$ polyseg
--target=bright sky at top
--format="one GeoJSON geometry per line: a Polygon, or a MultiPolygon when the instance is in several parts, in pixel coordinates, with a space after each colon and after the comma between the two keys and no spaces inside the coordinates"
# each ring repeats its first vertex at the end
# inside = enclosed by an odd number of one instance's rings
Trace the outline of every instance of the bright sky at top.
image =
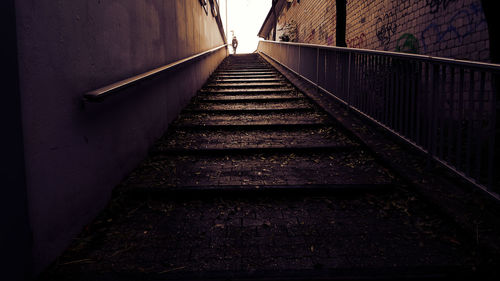
{"type": "MultiPolygon", "coordinates": [[[[271,7],[272,0],[220,0],[219,1],[221,18],[225,29],[226,27],[226,1],[227,1],[227,23],[229,32],[227,33],[228,37],[228,43],[231,44],[232,38],[232,29],[239,43],[237,50],[237,53],[250,53],[256,50],[259,39],[257,35],[271,7]]],[[[231,54],[233,50],[230,48],[231,54]]]]}

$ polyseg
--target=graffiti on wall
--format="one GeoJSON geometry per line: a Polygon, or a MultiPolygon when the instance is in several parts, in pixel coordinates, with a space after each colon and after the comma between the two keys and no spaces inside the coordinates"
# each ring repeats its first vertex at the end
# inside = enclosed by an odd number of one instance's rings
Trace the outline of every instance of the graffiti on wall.
{"type": "Polygon", "coordinates": [[[365,33],[362,33],[352,38],[346,40],[347,46],[353,48],[360,48],[364,46],[365,45],[366,37],[365,33]]]}
{"type": "Polygon", "coordinates": [[[334,43],[333,37],[334,36],[330,35],[328,36],[326,41],[327,45],[333,45],[334,43]]]}
{"type": "Polygon", "coordinates": [[[328,36],[328,34],[326,30],[327,30],[324,26],[324,24],[321,24],[318,29],[318,36],[319,40],[323,41],[321,42],[326,42],[326,40],[328,36]]]}
{"type": "Polygon", "coordinates": [[[452,17],[444,24],[439,24],[435,22],[430,23],[421,33],[421,42],[424,50],[426,51],[429,45],[441,42],[449,35],[451,39],[458,39],[461,43],[466,37],[475,33],[482,25],[486,23],[482,9],[479,4],[471,4],[469,7],[463,8],[454,13],[452,17]]]}
{"type": "Polygon", "coordinates": [[[406,16],[411,14],[411,9],[407,9],[412,5],[415,4],[419,4],[417,3],[421,0],[399,0],[397,3],[396,7],[395,5],[395,12],[399,13],[397,14],[398,18],[401,18],[406,17],[406,16]]]}
{"type": "Polygon", "coordinates": [[[298,35],[297,37],[298,31],[298,27],[297,23],[293,20],[288,21],[290,22],[285,22],[285,24],[279,28],[278,27],[278,32],[279,30],[281,34],[279,37],[280,40],[286,42],[296,42],[298,35]]]}
{"type": "Polygon", "coordinates": [[[395,51],[400,52],[418,54],[419,52],[419,43],[418,39],[412,34],[410,33],[406,33],[404,34],[398,38],[396,45],[395,51]]]}
{"type": "Polygon", "coordinates": [[[426,7],[427,5],[430,9],[430,13],[432,14],[437,13],[441,10],[446,10],[447,8],[450,3],[458,1],[459,0],[426,0],[426,7]]]}
{"type": "Polygon", "coordinates": [[[386,45],[391,41],[391,37],[395,35],[397,31],[396,16],[392,12],[388,12],[390,13],[387,13],[383,16],[378,18],[376,22],[376,35],[381,44],[386,45]]]}
{"type": "MultiPolygon", "coordinates": [[[[459,1],[457,0],[425,0],[425,4],[425,6],[430,8],[430,13],[433,14],[446,10],[451,3],[459,1]]],[[[398,0],[397,5],[399,11],[403,11],[404,10],[412,4],[417,4],[422,1],[424,1],[424,0],[398,0]]]]}

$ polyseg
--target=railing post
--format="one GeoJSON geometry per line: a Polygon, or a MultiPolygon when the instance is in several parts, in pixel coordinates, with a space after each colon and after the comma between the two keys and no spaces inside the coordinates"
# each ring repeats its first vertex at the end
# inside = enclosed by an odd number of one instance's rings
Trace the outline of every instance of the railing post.
{"type": "Polygon", "coordinates": [[[299,45],[298,47],[298,64],[297,73],[301,74],[300,71],[301,54],[301,49],[299,45]]]}
{"type": "Polygon", "coordinates": [[[327,89],[328,88],[327,75],[327,52],[325,52],[324,59],[324,85],[325,87],[323,88],[327,89]]]}
{"type": "Polygon", "coordinates": [[[319,46],[317,49],[316,67],[316,86],[318,87],[316,87],[319,92],[319,46]]]}
{"type": "Polygon", "coordinates": [[[350,51],[348,54],[348,64],[347,69],[348,67],[347,74],[347,86],[346,101],[348,109],[350,109],[351,105],[350,98],[350,94],[351,88],[350,90],[351,78],[351,70],[352,54],[350,51]]]}
{"type": "Polygon", "coordinates": [[[289,59],[289,46],[291,46],[287,44],[286,47],[287,45],[286,53],[286,57],[288,61],[286,62],[289,64],[288,62],[289,62],[288,57],[289,59]]]}
{"type": "Polygon", "coordinates": [[[499,95],[499,91],[500,91],[498,83],[500,80],[499,74],[495,72],[492,76],[492,86],[491,109],[492,113],[491,120],[491,135],[489,139],[489,155],[488,188],[496,192],[500,192],[499,186],[496,185],[500,182],[500,176],[496,173],[493,172],[498,170],[500,167],[500,146],[498,143],[500,140],[500,123],[498,119],[500,118],[499,111],[500,113],[499,95]]]}

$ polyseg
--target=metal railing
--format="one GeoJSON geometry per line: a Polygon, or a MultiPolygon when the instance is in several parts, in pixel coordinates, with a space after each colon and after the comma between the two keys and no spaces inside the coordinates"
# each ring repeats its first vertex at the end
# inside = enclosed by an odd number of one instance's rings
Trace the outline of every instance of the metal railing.
{"type": "Polygon", "coordinates": [[[126,79],[121,80],[106,86],[87,92],[83,95],[85,100],[95,102],[100,101],[107,97],[111,94],[142,81],[153,77],[168,70],[186,63],[194,61],[228,46],[228,44],[224,44],[217,47],[197,54],[151,70],[141,74],[136,75],[126,79]]]}
{"type": "Polygon", "coordinates": [[[400,53],[305,44],[268,41],[259,41],[258,51],[264,54],[315,85],[352,109],[365,116],[425,153],[497,199],[499,199],[498,174],[498,150],[495,146],[497,104],[497,90],[494,83],[499,79],[500,65],[400,53]]]}

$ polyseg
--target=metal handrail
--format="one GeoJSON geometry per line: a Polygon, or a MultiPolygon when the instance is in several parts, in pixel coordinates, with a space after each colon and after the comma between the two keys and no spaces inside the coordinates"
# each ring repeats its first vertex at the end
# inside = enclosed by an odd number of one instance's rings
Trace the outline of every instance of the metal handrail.
{"type": "Polygon", "coordinates": [[[495,170],[500,163],[500,158],[495,148],[500,139],[497,135],[499,129],[498,118],[497,90],[500,73],[500,64],[494,64],[421,55],[310,44],[261,40],[257,50],[304,79],[342,103],[381,126],[435,160],[496,199],[500,200],[499,176],[495,170]]]}
{"type": "Polygon", "coordinates": [[[228,44],[224,44],[217,47],[197,54],[165,65],[151,70],[141,74],[133,76],[129,78],[121,80],[106,86],[87,92],[83,95],[85,100],[94,102],[103,100],[104,98],[117,91],[123,89],[132,85],[140,81],[142,81],[170,69],[188,62],[192,61],[201,57],[212,53],[220,49],[228,46],[228,44]]]}
{"type": "Polygon", "coordinates": [[[316,44],[274,41],[268,40],[260,40],[260,42],[279,44],[317,48],[321,49],[361,54],[369,54],[384,55],[393,57],[409,59],[428,62],[443,63],[451,63],[457,66],[461,66],[477,68],[485,68],[489,70],[495,70],[500,71],[500,64],[489,63],[472,61],[449,58],[431,56],[425,55],[404,53],[398,52],[363,49],[354,48],[320,45],[316,44]]]}

